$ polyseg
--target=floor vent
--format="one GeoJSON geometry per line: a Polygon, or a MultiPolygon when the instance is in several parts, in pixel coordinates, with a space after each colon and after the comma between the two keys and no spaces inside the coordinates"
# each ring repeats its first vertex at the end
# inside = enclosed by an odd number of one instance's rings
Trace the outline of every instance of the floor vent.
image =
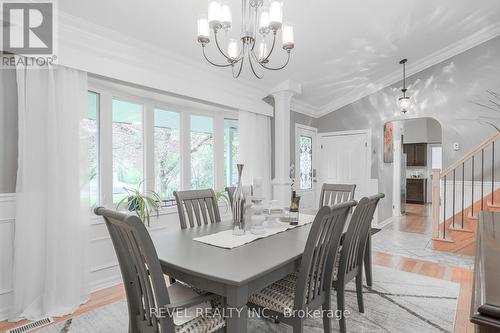
{"type": "Polygon", "coordinates": [[[53,318],[48,317],[43,319],[26,324],[6,331],[6,333],[23,333],[30,332],[35,329],[48,325],[54,322],[53,318]]]}

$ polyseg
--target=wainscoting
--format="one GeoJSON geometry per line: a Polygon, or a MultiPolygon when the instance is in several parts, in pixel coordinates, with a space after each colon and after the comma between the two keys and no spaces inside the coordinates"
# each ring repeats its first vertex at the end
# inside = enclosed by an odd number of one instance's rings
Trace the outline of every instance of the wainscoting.
{"type": "MultiPolygon", "coordinates": [[[[109,287],[113,286],[121,282],[121,276],[113,246],[104,222],[101,217],[93,216],[90,221],[90,270],[91,291],[94,292],[109,287]]],[[[0,321],[7,319],[11,303],[12,291],[12,271],[13,245],[15,222],[15,194],[0,194],[0,267],[2,267],[0,274],[0,321]]],[[[149,230],[153,239],[161,238],[167,232],[179,229],[179,221],[176,207],[171,207],[160,212],[159,218],[152,216],[149,230]]],[[[221,215],[225,218],[228,213],[225,206],[220,206],[221,215]]]]}

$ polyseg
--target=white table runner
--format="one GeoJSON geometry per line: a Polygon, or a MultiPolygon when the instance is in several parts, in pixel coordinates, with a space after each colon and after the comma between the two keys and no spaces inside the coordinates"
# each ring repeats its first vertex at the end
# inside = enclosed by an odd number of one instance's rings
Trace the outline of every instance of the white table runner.
{"type": "Polygon", "coordinates": [[[265,233],[260,235],[256,235],[248,231],[244,235],[236,236],[232,234],[232,229],[192,239],[195,241],[227,249],[232,249],[241,246],[259,239],[264,238],[301,226],[312,223],[315,217],[314,215],[300,214],[299,217],[299,221],[298,225],[292,225],[282,222],[277,222],[277,225],[270,228],[266,227],[267,222],[264,223],[265,229],[265,233]]]}

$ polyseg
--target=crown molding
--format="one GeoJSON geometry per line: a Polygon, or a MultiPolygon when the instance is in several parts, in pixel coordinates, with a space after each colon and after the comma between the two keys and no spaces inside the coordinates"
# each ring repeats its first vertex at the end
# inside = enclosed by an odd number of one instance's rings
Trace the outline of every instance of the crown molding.
{"type": "Polygon", "coordinates": [[[302,100],[298,99],[294,96],[291,101],[291,105],[290,107],[292,111],[300,113],[313,118],[316,118],[318,113],[320,112],[320,109],[302,100]]]}
{"type": "Polygon", "coordinates": [[[181,57],[164,48],[153,45],[90,22],[81,18],[59,11],[59,63],[98,75],[105,76],[120,80],[117,76],[137,78],[136,82],[129,82],[162,90],[180,96],[193,97],[206,102],[225,105],[230,108],[245,110],[268,115],[272,114],[272,108],[262,101],[262,97],[267,95],[266,87],[257,86],[244,80],[237,80],[221,75],[216,69],[190,59],[181,57]],[[143,83],[149,81],[156,81],[155,85],[143,83]],[[222,90],[216,87],[228,87],[222,90]]]}
{"type": "MultiPolygon", "coordinates": [[[[408,63],[406,68],[407,78],[426,69],[488,41],[500,35],[500,22],[487,27],[476,33],[457,42],[451,44],[431,54],[412,63],[408,63]]],[[[364,90],[358,90],[335,99],[335,100],[319,108],[319,112],[315,113],[315,117],[320,117],[335,111],[360,99],[370,95],[397,82],[401,81],[401,73],[399,69],[376,81],[364,90]]]]}

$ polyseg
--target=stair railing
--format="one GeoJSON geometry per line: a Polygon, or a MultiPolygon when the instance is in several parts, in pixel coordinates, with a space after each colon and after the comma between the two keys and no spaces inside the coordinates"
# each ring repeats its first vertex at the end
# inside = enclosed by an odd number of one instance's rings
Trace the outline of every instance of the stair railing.
{"type": "Polygon", "coordinates": [[[448,226],[451,225],[453,229],[459,230],[464,228],[464,219],[476,216],[474,205],[479,206],[475,200],[474,188],[477,177],[480,184],[479,210],[484,210],[485,190],[485,154],[491,157],[491,175],[487,175],[491,180],[491,204],[494,204],[495,196],[495,141],[500,138],[500,132],[498,132],[462,158],[449,166],[444,170],[432,169],[432,215],[433,223],[432,236],[434,240],[446,240],[448,226]],[[470,173],[471,191],[470,202],[466,198],[465,180],[468,176],[465,169],[470,165],[470,173]],[[465,212],[470,203],[470,215],[466,217],[465,212]],[[480,167],[479,174],[477,174],[477,160],[479,158],[480,167]],[[457,187],[457,175],[461,180],[461,186],[457,187]],[[449,213],[451,207],[451,216],[449,213]],[[451,189],[448,188],[450,184],[451,189]]]}

